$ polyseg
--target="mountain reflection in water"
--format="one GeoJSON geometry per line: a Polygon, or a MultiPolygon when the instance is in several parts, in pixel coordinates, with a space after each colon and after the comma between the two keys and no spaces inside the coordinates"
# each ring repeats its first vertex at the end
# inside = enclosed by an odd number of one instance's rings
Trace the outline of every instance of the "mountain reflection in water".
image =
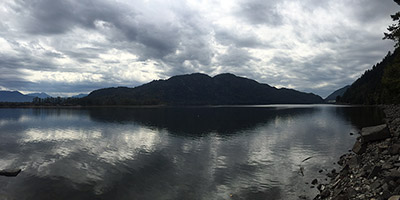
{"type": "Polygon", "coordinates": [[[23,172],[16,178],[0,177],[0,198],[9,199],[297,199],[299,195],[313,196],[317,191],[306,184],[316,177],[326,178],[317,172],[321,169],[330,169],[334,167],[333,163],[353,145],[356,136],[350,136],[348,132],[356,132],[363,126],[381,124],[382,113],[379,109],[372,107],[299,106],[286,106],[246,107],[178,107],[144,108],[121,107],[78,109],[0,109],[0,168],[22,168],[23,172]],[[299,166],[302,160],[310,156],[314,157],[301,165],[305,168],[304,176],[299,175],[299,166]]]}

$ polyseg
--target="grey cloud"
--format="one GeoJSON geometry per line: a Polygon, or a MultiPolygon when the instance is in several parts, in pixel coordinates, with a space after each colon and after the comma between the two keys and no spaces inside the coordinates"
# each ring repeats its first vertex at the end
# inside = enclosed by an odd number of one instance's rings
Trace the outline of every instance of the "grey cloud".
{"type": "MultiPolygon", "coordinates": [[[[336,44],[335,48],[337,52],[335,54],[323,53],[319,54],[319,55],[294,62],[292,57],[290,55],[278,54],[269,62],[273,63],[286,71],[287,75],[294,76],[294,79],[288,80],[284,77],[285,73],[270,82],[277,85],[280,84],[285,85],[289,83],[295,86],[299,90],[316,93],[324,97],[328,95],[335,90],[352,83],[355,81],[354,76],[361,75],[366,69],[370,69],[374,65],[382,60],[382,58],[386,55],[385,50],[391,48],[390,42],[382,44],[382,41],[379,41],[367,43],[361,45],[361,41],[356,40],[343,44],[336,44]],[[327,83],[329,84],[319,88],[312,88],[315,86],[323,83],[327,83]]],[[[374,41],[372,38],[367,41],[374,41]]]]}
{"type": "Polygon", "coordinates": [[[107,21],[111,20],[115,17],[118,10],[110,5],[100,1],[74,1],[52,0],[34,0],[30,1],[21,0],[17,1],[21,6],[13,9],[25,16],[24,27],[29,33],[36,34],[61,34],[66,32],[77,26],[82,26],[88,28],[95,28],[94,22],[97,20],[102,20],[107,21]]]}
{"type": "Polygon", "coordinates": [[[368,23],[376,21],[380,21],[382,19],[390,19],[390,16],[387,15],[388,11],[389,12],[393,14],[397,12],[398,12],[399,7],[393,0],[389,0],[386,4],[380,1],[372,0],[364,0],[360,1],[355,1],[351,3],[355,4],[350,6],[355,9],[354,15],[358,20],[364,23],[368,23]]]}
{"type": "Polygon", "coordinates": [[[241,3],[240,8],[237,12],[237,15],[241,18],[250,23],[254,25],[265,24],[274,26],[281,25],[282,23],[282,17],[279,13],[276,7],[276,6],[279,1],[275,0],[251,0],[241,3]]]}
{"type": "Polygon", "coordinates": [[[257,59],[251,56],[249,52],[243,49],[241,49],[233,47],[229,47],[229,48],[226,53],[217,57],[218,60],[220,65],[224,66],[237,67],[244,67],[252,60],[257,60],[257,59]]]}
{"type": "Polygon", "coordinates": [[[255,35],[249,34],[243,35],[239,35],[229,30],[217,30],[215,34],[215,36],[216,40],[220,42],[223,45],[228,46],[233,45],[238,48],[270,48],[270,45],[265,44],[262,40],[255,35]]]}
{"type": "MultiPolygon", "coordinates": [[[[283,42],[278,38],[270,42],[267,34],[260,37],[260,32],[256,32],[258,28],[280,28],[286,22],[278,9],[282,1],[274,0],[248,0],[239,2],[238,9],[232,13],[242,27],[248,27],[247,31],[237,31],[227,28],[220,28],[201,13],[204,11],[194,10],[182,2],[168,8],[157,4],[150,8],[138,1],[131,7],[121,3],[104,0],[92,1],[64,0],[18,0],[10,8],[16,13],[10,21],[0,22],[0,38],[6,39],[16,53],[10,54],[0,51],[0,67],[1,87],[39,91],[43,88],[50,90],[80,91],[118,85],[141,84],[137,82],[128,83],[119,81],[112,75],[113,69],[101,74],[104,80],[118,81],[115,83],[80,83],[68,84],[54,83],[51,88],[45,86],[51,83],[33,83],[23,78],[26,74],[21,74],[22,68],[38,71],[71,71],[79,69],[72,66],[61,66],[54,60],[58,58],[70,58],[83,67],[97,65],[103,67],[97,61],[101,60],[105,65],[118,63],[118,59],[101,59],[99,55],[113,49],[129,52],[139,57],[137,61],[142,61],[144,70],[148,61],[156,65],[162,78],[184,73],[201,72],[212,74],[219,72],[231,72],[273,85],[293,85],[298,89],[315,92],[323,95],[353,81],[353,77],[381,60],[388,49],[392,49],[393,44],[388,41],[381,42],[384,30],[371,30],[370,27],[377,27],[387,19],[390,23],[389,15],[399,8],[394,2],[368,0],[348,2],[348,10],[352,11],[357,27],[341,27],[337,29],[322,31],[311,28],[308,31],[296,24],[286,24],[293,29],[296,38],[288,38],[283,42]],[[292,49],[290,45],[291,39],[296,40],[308,46],[324,47],[317,56],[301,59],[289,55],[292,49]],[[71,32],[76,28],[104,36],[106,41],[86,41],[93,48],[79,47],[80,43],[86,42],[84,38],[76,38],[71,32]],[[266,50],[276,53],[270,63],[258,62],[262,59],[252,55],[249,51],[266,50]],[[172,15],[163,20],[165,16],[148,16],[145,9],[166,9],[172,15]],[[218,49],[214,49],[214,40],[220,47],[229,49],[221,56],[218,49]],[[39,45],[41,39],[46,40],[51,50],[47,50],[39,45]],[[285,79],[285,74],[278,74],[283,70],[297,78],[292,80],[285,79]],[[310,87],[327,81],[328,86],[316,89],[310,87]],[[269,64],[280,67],[282,70],[275,70],[268,68],[269,64]],[[343,68],[337,71],[334,66],[343,68]],[[29,41],[22,45],[20,41],[29,41]],[[368,28],[360,30],[364,25],[368,28]],[[16,28],[19,32],[11,32],[16,28]]],[[[317,8],[329,9],[337,1],[301,0],[298,1],[305,11],[313,12],[317,8]]]]}

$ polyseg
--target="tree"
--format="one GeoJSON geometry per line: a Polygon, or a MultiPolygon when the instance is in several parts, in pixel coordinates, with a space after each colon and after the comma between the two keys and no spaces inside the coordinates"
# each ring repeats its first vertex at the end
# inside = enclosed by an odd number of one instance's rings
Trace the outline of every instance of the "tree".
{"type": "MultiPolygon", "coordinates": [[[[390,26],[386,29],[390,32],[388,33],[384,33],[384,35],[383,39],[388,39],[393,40],[396,42],[395,47],[399,47],[400,45],[400,12],[398,12],[393,15],[391,15],[392,20],[396,22],[397,20],[397,24],[388,25],[390,26]]],[[[400,5],[400,0],[393,0],[399,5],[400,5]]]]}

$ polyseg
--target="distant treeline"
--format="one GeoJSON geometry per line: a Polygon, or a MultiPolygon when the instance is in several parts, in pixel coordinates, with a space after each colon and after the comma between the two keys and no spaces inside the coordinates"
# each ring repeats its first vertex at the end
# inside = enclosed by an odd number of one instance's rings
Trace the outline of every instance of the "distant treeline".
{"type": "Polygon", "coordinates": [[[42,98],[35,97],[32,102],[0,102],[0,107],[23,107],[42,106],[77,106],[81,105],[81,101],[83,101],[79,98],[74,98],[70,97],[66,98],[60,97],[50,97],[42,99],[42,98]]]}

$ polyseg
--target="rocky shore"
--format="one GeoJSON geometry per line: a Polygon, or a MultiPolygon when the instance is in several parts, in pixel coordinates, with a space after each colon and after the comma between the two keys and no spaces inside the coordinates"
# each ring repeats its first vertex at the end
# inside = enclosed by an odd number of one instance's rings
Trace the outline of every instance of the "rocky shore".
{"type": "Polygon", "coordinates": [[[353,147],[352,152],[341,156],[338,164],[342,167],[339,173],[334,170],[327,174],[330,179],[329,184],[319,184],[317,188],[321,192],[313,199],[318,200],[326,199],[339,200],[355,199],[382,200],[400,200],[400,141],[399,137],[400,133],[400,106],[382,106],[386,116],[385,121],[386,124],[373,127],[363,128],[353,147]]]}

